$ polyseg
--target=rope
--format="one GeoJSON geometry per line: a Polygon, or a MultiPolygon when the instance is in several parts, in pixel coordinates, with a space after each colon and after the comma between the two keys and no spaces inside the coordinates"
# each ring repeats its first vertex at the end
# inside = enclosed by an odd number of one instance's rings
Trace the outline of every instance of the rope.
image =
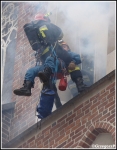
{"type": "Polygon", "coordinates": [[[57,78],[57,74],[59,62],[56,54],[54,49],[55,49],[57,42],[58,41],[56,41],[53,48],[52,49],[52,45],[51,44],[52,52],[53,56],[54,55],[56,61],[55,66],[55,71],[52,81],[52,83],[56,84],[57,78]]]}

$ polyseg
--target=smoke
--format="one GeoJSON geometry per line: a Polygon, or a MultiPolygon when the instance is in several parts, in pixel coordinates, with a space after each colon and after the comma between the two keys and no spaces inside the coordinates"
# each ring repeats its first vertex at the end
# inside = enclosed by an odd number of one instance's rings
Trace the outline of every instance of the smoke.
{"type": "Polygon", "coordinates": [[[61,2],[55,3],[55,9],[53,6],[54,12],[53,10],[52,14],[56,13],[56,18],[53,19],[52,22],[59,26],[62,30],[64,34],[63,40],[64,38],[65,42],[67,42],[71,49],[73,51],[89,56],[95,56],[94,65],[98,68],[94,68],[100,73],[100,78],[99,76],[98,80],[103,77],[106,73],[107,52],[108,42],[108,37],[109,29],[111,32],[115,32],[114,26],[115,12],[115,2],[91,2],[93,1],[85,2],[87,1],[81,2],[82,1],[78,2],[61,2]],[[100,59],[103,58],[103,66],[100,60],[100,59]]]}
{"type": "Polygon", "coordinates": [[[69,39],[75,40],[78,37],[82,38],[84,37],[93,40],[92,42],[94,42],[97,35],[97,33],[100,38],[100,34],[101,30],[105,28],[106,25],[107,27],[109,15],[109,3],[105,2],[65,2],[61,3],[58,3],[59,7],[57,18],[57,24],[59,24],[63,30],[64,34],[66,31],[71,34],[67,34],[67,37],[69,37],[69,39]],[[64,16],[64,22],[59,22],[61,15],[64,16]],[[73,39],[74,37],[75,39],[73,39]]]}

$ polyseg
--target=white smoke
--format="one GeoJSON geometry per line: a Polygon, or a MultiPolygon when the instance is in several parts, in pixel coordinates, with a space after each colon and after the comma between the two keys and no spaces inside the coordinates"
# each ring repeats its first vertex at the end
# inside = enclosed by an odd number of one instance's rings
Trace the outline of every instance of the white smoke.
{"type": "Polygon", "coordinates": [[[52,19],[52,23],[54,23],[59,26],[62,30],[64,34],[63,38],[68,45],[70,46],[71,50],[77,52],[81,54],[82,53],[86,55],[94,55],[95,57],[95,69],[100,73],[100,77],[98,77],[98,80],[103,77],[106,73],[107,54],[108,40],[108,33],[110,29],[112,31],[110,32],[115,32],[114,26],[115,12],[115,2],[103,1],[94,1],[85,2],[87,1],[80,2],[82,1],[76,1],[78,2],[72,1],[74,2],[60,2],[52,3],[53,7],[50,7],[50,12],[53,8],[52,14],[55,16],[52,19]],[[102,66],[102,61],[99,60],[101,59],[103,60],[103,64],[102,66]],[[114,19],[112,21],[111,17],[112,18],[114,19]]]}

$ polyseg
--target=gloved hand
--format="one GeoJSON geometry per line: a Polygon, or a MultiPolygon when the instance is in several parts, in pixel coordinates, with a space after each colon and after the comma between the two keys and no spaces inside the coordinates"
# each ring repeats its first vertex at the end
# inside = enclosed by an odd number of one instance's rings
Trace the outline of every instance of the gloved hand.
{"type": "Polygon", "coordinates": [[[74,70],[76,66],[74,62],[70,62],[70,63],[68,67],[69,70],[74,70]]]}

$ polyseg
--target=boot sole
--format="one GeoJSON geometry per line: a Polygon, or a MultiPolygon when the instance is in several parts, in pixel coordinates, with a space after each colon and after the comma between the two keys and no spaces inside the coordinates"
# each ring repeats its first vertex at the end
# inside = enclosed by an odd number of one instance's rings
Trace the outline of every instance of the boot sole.
{"type": "Polygon", "coordinates": [[[14,95],[15,94],[19,96],[31,96],[31,93],[24,93],[20,91],[20,92],[18,91],[14,91],[14,95]]]}

